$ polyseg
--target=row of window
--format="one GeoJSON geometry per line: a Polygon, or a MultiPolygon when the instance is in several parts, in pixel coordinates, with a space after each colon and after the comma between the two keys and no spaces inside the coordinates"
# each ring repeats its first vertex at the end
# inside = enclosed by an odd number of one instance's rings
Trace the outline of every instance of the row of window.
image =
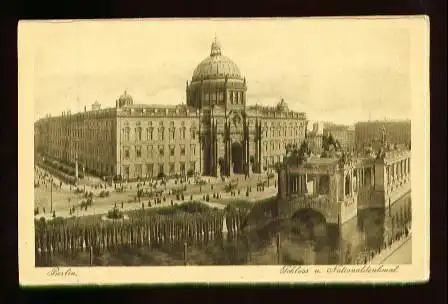
{"type": "MultiPolygon", "coordinates": [[[[146,149],[146,157],[149,158],[157,156],[163,157],[165,154],[165,148],[162,144],[158,146],[147,146],[146,149]]],[[[128,160],[131,156],[131,148],[129,147],[123,147],[123,158],[128,160]]],[[[142,146],[137,146],[133,147],[135,154],[134,154],[136,158],[141,158],[142,156],[142,146]]],[[[170,145],[169,148],[169,155],[171,156],[175,156],[176,147],[174,145],[170,145]]],[[[186,152],[185,145],[179,145],[180,153],[181,156],[185,156],[186,152]]],[[[195,156],[196,154],[196,145],[190,145],[190,151],[191,155],[195,156]]]]}
{"type": "Polygon", "coordinates": [[[155,163],[148,163],[144,165],[140,164],[133,164],[131,169],[131,165],[126,165],[122,166],[122,173],[126,178],[133,177],[141,177],[141,178],[145,177],[149,178],[151,177],[155,177],[159,174],[163,173],[164,174],[168,173],[169,175],[173,175],[177,173],[186,174],[188,170],[196,171],[196,162],[193,161],[188,163],[188,169],[187,167],[187,163],[183,162],[178,162],[179,166],[177,167],[177,163],[172,162],[167,164],[168,166],[168,171],[165,170],[165,163],[153,164],[155,163]],[[133,172],[130,170],[133,169],[133,172]]]}
{"type": "Polygon", "coordinates": [[[296,145],[296,146],[300,145],[301,141],[299,140],[281,140],[279,141],[275,141],[265,142],[263,143],[264,147],[264,149],[266,152],[270,150],[281,150],[286,149],[289,144],[291,146],[296,145]]]}
{"type": "MultiPolygon", "coordinates": [[[[149,128],[146,128],[146,135],[145,139],[149,141],[150,140],[156,140],[155,134],[157,134],[157,140],[165,140],[166,130],[163,126],[156,129],[157,132],[153,132],[156,130],[152,127],[149,128]]],[[[129,141],[131,137],[131,130],[128,126],[122,129],[122,139],[125,141],[129,141]]],[[[143,141],[143,131],[141,127],[134,128],[135,141],[143,141]]],[[[170,127],[168,130],[168,136],[170,140],[176,140],[176,128],[170,127]]],[[[178,129],[179,139],[186,139],[186,127],[182,127],[178,129]]],[[[190,131],[190,138],[194,140],[196,139],[197,131],[193,127],[190,131]]]]}
{"type": "Polygon", "coordinates": [[[55,134],[51,135],[39,135],[43,138],[41,139],[45,138],[49,143],[58,145],[62,145],[67,142],[69,142],[73,139],[81,138],[85,141],[89,141],[94,140],[94,141],[109,140],[113,137],[112,129],[109,130],[91,131],[86,132],[83,130],[74,130],[67,134],[64,132],[59,132],[55,134]]]}
{"type": "Polygon", "coordinates": [[[50,151],[59,151],[62,153],[70,153],[74,155],[77,153],[80,155],[88,155],[92,157],[98,157],[103,156],[103,157],[107,156],[112,155],[112,158],[115,154],[115,150],[113,145],[108,147],[97,143],[90,143],[80,142],[78,143],[74,143],[68,144],[66,143],[58,145],[59,144],[53,145],[46,145],[50,151]]]}
{"type": "Polygon", "coordinates": [[[299,129],[299,127],[288,127],[279,128],[275,127],[265,128],[265,137],[282,137],[291,136],[304,137],[305,135],[305,130],[303,129],[299,129]]]}
{"type": "MultiPolygon", "coordinates": [[[[216,101],[224,101],[224,91],[214,91],[210,92],[204,91],[202,93],[202,101],[206,104],[211,101],[211,102],[216,101]]],[[[233,104],[242,104],[244,96],[242,91],[230,91],[228,94],[229,97],[229,101],[233,104]]]]}

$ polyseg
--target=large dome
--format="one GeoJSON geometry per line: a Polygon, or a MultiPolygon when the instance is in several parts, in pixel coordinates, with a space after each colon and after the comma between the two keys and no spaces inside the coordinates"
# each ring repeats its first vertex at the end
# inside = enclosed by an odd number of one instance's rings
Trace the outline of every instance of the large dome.
{"type": "Polygon", "coordinates": [[[221,47],[215,37],[215,41],[212,43],[210,56],[203,60],[196,68],[193,73],[192,81],[197,81],[209,79],[217,79],[226,77],[231,78],[242,79],[241,74],[239,69],[233,61],[227,57],[222,55],[221,47]]]}

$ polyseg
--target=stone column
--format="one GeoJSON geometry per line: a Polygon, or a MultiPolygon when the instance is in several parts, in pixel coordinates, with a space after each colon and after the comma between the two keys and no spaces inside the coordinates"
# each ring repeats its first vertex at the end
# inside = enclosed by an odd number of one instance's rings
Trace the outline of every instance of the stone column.
{"type": "Polygon", "coordinates": [[[292,195],[293,194],[295,194],[294,181],[294,177],[290,175],[289,183],[292,195]]]}
{"type": "Polygon", "coordinates": [[[293,174],[290,179],[291,180],[291,184],[293,191],[292,189],[293,194],[297,194],[297,191],[295,183],[295,178],[296,178],[293,174]]]}
{"type": "Polygon", "coordinates": [[[406,178],[405,177],[405,161],[403,161],[405,160],[401,161],[401,165],[402,179],[406,178]]]}
{"type": "Polygon", "coordinates": [[[406,174],[408,178],[409,176],[409,168],[410,162],[409,157],[406,161],[406,174]]]}
{"type": "Polygon", "coordinates": [[[350,170],[348,174],[349,176],[349,187],[350,185],[349,194],[350,197],[353,193],[353,177],[352,170],[350,170]]]}
{"type": "Polygon", "coordinates": [[[342,180],[343,184],[343,200],[345,200],[345,196],[346,190],[345,188],[346,184],[346,175],[344,171],[343,178],[343,182],[342,180]]]}
{"type": "Polygon", "coordinates": [[[335,192],[335,201],[338,202],[339,200],[339,185],[338,180],[336,176],[336,174],[331,180],[330,178],[330,189],[332,189],[332,185],[331,183],[334,182],[335,184],[335,188],[334,186],[335,192]]]}
{"type": "Polygon", "coordinates": [[[308,193],[308,183],[307,185],[308,179],[306,172],[303,179],[304,181],[304,192],[308,193]]]}
{"type": "Polygon", "coordinates": [[[405,164],[404,168],[405,172],[405,177],[407,177],[408,173],[407,168],[408,164],[407,159],[405,159],[404,164],[405,164]]]}
{"type": "Polygon", "coordinates": [[[76,156],[75,165],[75,177],[77,181],[78,179],[78,175],[79,177],[78,172],[78,159],[76,156]]]}
{"type": "Polygon", "coordinates": [[[365,168],[363,168],[363,186],[367,185],[366,184],[366,177],[365,168]]]}
{"type": "Polygon", "coordinates": [[[364,187],[364,167],[362,167],[359,171],[359,177],[360,187],[364,187]]]}
{"type": "Polygon", "coordinates": [[[230,138],[228,141],[228,152],[229,150],[228,157],[228,162],[229,172],[229,176],[233,176],[234,174],[233,170],[232,155],[232,151],[231,147],[232,145],[232,141],[230,138]]]}
{"type": "Polygon", "coordinates": [[[296,194],[298,193],[297,182],[297,177],[295,174],[292,179],[294,191],[295,195],[296,194]]]}
{"type": "Polygon", "coordinates": [[[397,172],[398,174],[397,165],[395,162],[393,165],[394,171],[393,169],[394,173],[394,177],[393,181],[394,179],[394,185],[397,180],[398,175],[397,172]]]}

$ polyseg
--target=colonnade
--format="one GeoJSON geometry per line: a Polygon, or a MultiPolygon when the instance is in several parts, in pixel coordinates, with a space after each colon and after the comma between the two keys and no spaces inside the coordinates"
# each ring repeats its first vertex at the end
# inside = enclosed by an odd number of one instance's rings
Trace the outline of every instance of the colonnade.
{"type": "Polygon", "coordinates": [[[301,195],[307,192],[307,187],[308,177],[305,173],[305,175],[290,175],[290,173],[287,177],[287,184],[288,188],[287,191],[288,195],[301,195]]]}
{"type": "Polygon", "coordinates": [[[409,179],[411,170],[410,169],[410,158],[406,158],[392,163],[387,165],[386,166],[386,188],[391,191],[405,182],[409,179]]]}
{"type": "Polygon", "coordinates": [[[344,174],[344,180],[342,190],[343,188],[344,200],[346,196],[351,196],[360,189],[366,186],[373,186],[374,184],[373,167],[363,167],[359,168],[355,168],[349,171],[344,174]],[[349,184],[350,190],[346,194],[346,182],[348,177],[349,179],[349,184]]]}

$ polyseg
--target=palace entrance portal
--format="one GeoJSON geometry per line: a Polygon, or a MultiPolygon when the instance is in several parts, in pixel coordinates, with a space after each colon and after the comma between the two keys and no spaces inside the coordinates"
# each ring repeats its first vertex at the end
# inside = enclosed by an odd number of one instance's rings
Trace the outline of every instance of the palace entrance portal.
{"type": "Polygon", "coordinates": [[[244,173],[243,160],[243,148],[240,142],[233,142],[231,146],[231,153],[232,165],[233,173],[236,174],[242,174],[244,173]]]}

